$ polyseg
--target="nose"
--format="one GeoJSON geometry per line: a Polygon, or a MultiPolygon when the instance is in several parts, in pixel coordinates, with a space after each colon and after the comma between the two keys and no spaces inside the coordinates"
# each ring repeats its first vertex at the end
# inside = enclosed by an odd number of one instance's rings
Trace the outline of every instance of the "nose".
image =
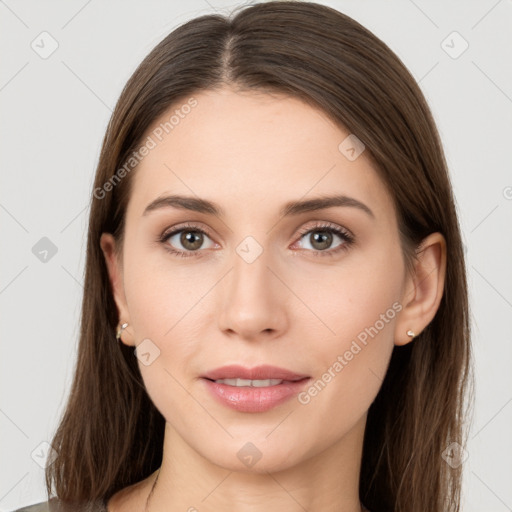
{"type": "Polygon", "coordinates": [[[222,298],[219,302],[220,309],[218,317],[219,328],[229,336],[249,340],[276,338],[284,333],[288,326],[287,304],[289,303],[291,294],[281,280],[275,275],[279,273],[267,256],[267,252],[263,251],[254,261],[249,262],[235,253],[232,269],[223,281],[222,298]]]}

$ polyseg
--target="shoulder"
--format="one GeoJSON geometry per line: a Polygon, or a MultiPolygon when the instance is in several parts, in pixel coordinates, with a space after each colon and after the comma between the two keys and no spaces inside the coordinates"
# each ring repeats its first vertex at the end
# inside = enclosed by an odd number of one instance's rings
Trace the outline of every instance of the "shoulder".
{"type": "Polygon", "coordinates": [[[92,502],[87,502],[79,505],[67,503],[57,498],[51,498],[50,500],[31,505],[14,510],[13,512],[107,512],[107,509],[103,501],[99,500],[92,502]]]}
{"type": "Polygon", "coordinates": [[[20,508],[13,511],[14,512],[49,512],[50,508],[49,507],[48,502],[43,502],[20,508]]]}

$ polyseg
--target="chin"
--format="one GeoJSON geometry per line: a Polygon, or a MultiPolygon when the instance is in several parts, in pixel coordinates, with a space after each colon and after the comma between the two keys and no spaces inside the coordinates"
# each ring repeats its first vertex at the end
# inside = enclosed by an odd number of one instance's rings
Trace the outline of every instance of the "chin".
{"type": "MultiPolygon", "coordinates": [[[[283,445],[282,439],[277,437],[273,440],[265,437],[270,432],[266,429],[260,436],[251,435],[247,436],[235,436],[224,442],[216,441],[210,438],[208,446],[202,446],[198,451],[213,464],[227,470],[241,473],[260,474],[272,473],[286,470],[300,463],[300,460],[308,456],[304,452],[304,443],[299,439],[294,444],[283,445]]],[[[290,436],[287,443],[291,441],[290,436]]]]}

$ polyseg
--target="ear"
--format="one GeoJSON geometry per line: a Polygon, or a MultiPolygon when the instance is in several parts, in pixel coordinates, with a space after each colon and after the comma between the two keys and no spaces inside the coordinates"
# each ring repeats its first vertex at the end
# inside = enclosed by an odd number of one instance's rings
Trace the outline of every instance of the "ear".
{"type": "Polygon", "coordinates": [[[446,270],[446,243],[442,234],[436,232],[431,234],[423,240],[416,252],[417,258],[413,274],[408,276],[401,301],[403,308],[395,325],[395,345],[405,345],[414,339],[406,333],[411,329],[416,337],[432,321],[439,307],[443,294],[446,270]]]}
{"type": "Polygon", "coordinates": [[[123,271],[120,254],[116,247],[116,242],[112,234],[108,233],[102,233],[100,240],[100,245],[104,255],[109,276],[111,287],[118,312],[119,322],[118,329],[122,323],[128,323],[128,326],[122,331],[121,340],[125,345],[134,346],[133,331],[130,324],[130,317],[125,295],[124,290],[123,275],[123,271]]]}

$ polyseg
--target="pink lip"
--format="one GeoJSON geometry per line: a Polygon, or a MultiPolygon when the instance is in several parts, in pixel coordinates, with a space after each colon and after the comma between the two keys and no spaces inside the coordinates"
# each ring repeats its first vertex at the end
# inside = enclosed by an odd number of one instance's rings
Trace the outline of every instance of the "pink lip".
{"type": "Polygon", "coordinates": [[[260,366],[249,369],[238,365],[229,365],[210,371],[201,377],[212,380],[227,379],[236,378],[254,380],[279,379],[290,381],[295,381],[309,377],[306,375],[297,373],[281,368],[273,366],[265,365],[260,366]]]}
{"type": "Polygon", "coordinates": [[[266,365],[248,369],[234,365],[215,369],[203,376],[202,380],[208,389],[220,403],[241,412],[264,412],[286,401],[300,392],[310,379],[308,376],[295,373],[284,369],[266,365]],[[282,384],[262,387],[239,387],[213,382],[215,380],[235,378],[254,380],[279,379],[283,380],[282,384]]]}

